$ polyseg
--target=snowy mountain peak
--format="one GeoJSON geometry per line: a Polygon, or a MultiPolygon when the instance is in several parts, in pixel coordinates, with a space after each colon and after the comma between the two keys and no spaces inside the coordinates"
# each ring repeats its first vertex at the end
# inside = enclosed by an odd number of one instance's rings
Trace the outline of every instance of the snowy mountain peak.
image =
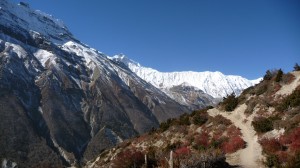
{"type": "Polygon", "coordinates": [[[123,54],[119,54],[112,57],[108,57],[108,58],[117,62],[121,62],[125,64],[126,66],[130,66],[133,65],[138,67],[142,66],[140,64],[130,59],[123,54]]]}
{"type": "Polygon", "coordinates": [[[258,83],[261,79],[261,78],[254,80],[249,80],[240,76],[230,75],[225,75],[219,71],[213,72],[206,71],[204,72],[195,72],[191,71],[175,72],[160,72],[154,69],[142,66],[138,63],[129,59],[122,55],[116,56],[109,58],[118,62],[123,62],[130,69],[140,77],[160,89],[165,90],[165,89],[180,85],[187,85],[195,87],[216,98],[220,98],[225,97],[233,92],[238,96],[244,89],[254,85],[258,83]]]}
{"type": "MultiPolygon", "coordinates": [[[[54,18],[53,16],[45,13],[38,10],[32,10],[27,3],[21,2],[18,5],[6,0],[0,0],[0,26],[2,31],[9,34],[19,38],[19,39],[28,39],[30,37],[35,40],[37,36],[58,44],[62,44],[68,41],[73,40],[77,41],[70,32],[62,21],[54,18]]],[[[25,41],[25,43],[32,43],[30,40],[29,41],[25,41]]]]}

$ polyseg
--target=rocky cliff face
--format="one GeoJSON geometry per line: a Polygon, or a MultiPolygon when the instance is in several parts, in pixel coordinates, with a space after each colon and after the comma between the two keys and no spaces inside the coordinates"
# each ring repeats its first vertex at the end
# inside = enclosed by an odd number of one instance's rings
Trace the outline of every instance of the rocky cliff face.
{"type": "Polygon", "coordinates": [[[4,163],[14,163],[21,167],[36,166],[41,167],[45,166],[60,167],[64,165],[73,165],[93,158],[102,150],[108,148],[125,139],[138,135],[158,126],[160,122],[180,115],[188,111],[186,107],[179,104],[170,98],[163,92],[141,79],[126,67],[108,59],[106,55],[81,43],[71,34],[63,23],[42,12],[31,10],[27,4],[22,3],[18,5],[13,4],[5,0],[1,0],[0,5],[0,104],[0,150],[0,160],[4,163]]]}
{"type": "Polygon", "coordinates": [[[186,83],[183,83],[183,84],[169,88],[162,89],[166,94],[177,102],[183,105],[188,106],[191,110],[195,110],[202,109],[208,106],[214,106],[221,100],[219,99],[213,98],[213,97],[205,93],[201,90],[197,88],[186,83]]]}

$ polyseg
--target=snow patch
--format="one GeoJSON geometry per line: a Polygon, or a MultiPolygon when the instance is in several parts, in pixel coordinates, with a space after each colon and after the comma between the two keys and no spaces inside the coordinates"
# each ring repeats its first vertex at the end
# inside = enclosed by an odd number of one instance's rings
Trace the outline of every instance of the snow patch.
{"type": "Polygon", "coordinates": [[[34,55],[40,62],[45,69],[46,66],[46,62],[53,62],[55,60],[56,56],[53,54],[45,50],[39,49],[38,51],[34,53],[34,55]]]}

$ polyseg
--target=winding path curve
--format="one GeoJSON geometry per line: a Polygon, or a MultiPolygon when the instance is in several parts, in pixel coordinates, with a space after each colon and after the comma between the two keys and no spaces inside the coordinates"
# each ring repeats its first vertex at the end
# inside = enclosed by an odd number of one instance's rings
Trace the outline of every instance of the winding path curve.
{"type": "Polygon", "coordinates": [[[215,108],[208,111],[208,115],[215,116],[219,114],[228,119],[232,121],[235,126],[241,129],[242,137],[247,144],[246,148],[240,150],[232,154],[230,154],[226,156],[226,160],[229,164],[234,165],[239,165],[245,168],[262,168],[264,167],[261,162],[263,158],[262,154],[262,150],[261,145],[257,142],[258,138],[251,124],[251,123],[253,119],[253,114],[247,117],[245,116],[244,112],[247,107],[244,103],[238,107],[232,112],[222,112],[215,108]],[[247,122],[244,122],[246,118],[247,122]]]}

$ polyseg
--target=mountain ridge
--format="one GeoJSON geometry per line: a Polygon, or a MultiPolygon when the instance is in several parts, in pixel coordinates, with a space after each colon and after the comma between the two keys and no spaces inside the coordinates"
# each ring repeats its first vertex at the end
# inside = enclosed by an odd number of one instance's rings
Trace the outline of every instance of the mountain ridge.
{"type": "Polygon", "coordinates": [[[0,163],[15,163],[21,167],[58,167],[75,166],[93,158],[100,152],[115,145],[125,139],[136,136],[158,126],[160,122],[176,117],[188,111],[187,107],[181,105],[170,98],[164,93],[137,76],[128,69],[107,58],[104,54],[78,41],[61,22],[46,14],[30,9],[29,5],[22,3],[17,5],[7,0],[1,0],[0,5],[0,102],[1,107],[0,112],[0,163]]]}
{"type": "Polygon", "coordinates": [[[122,62],[131,70],[144,80],[152,84],[157,88],[166,89],[186,83],[197,88],[214,97],[215,98],[222,98],[227,96],[234,92],[237,96],[241,93],[243,89],[245,89],[258,83],[262,78],[260,78],[253,80],[249,80],[240,76],[232,75],[225,75],[218,71],[214,72],[207,71],[201,72],[190,71],[174,72],[161,72],[157,70],[148,67],[144,67],[138,63],[128,58],[124,55],[116,55],[109,58],[118,62],[122,62]]]}

